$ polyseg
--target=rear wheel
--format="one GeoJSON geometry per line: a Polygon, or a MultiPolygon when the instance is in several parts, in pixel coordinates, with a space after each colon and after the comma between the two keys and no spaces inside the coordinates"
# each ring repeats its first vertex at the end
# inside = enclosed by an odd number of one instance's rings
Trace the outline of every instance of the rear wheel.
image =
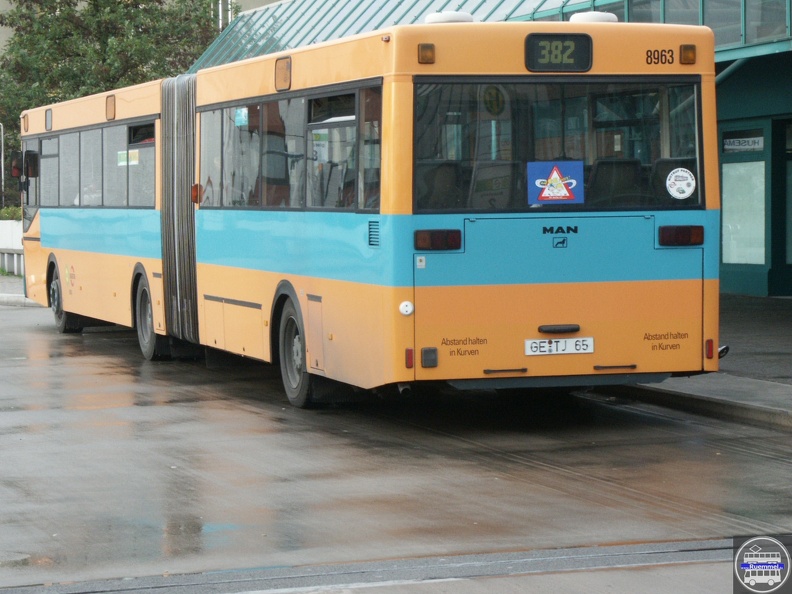
{"type": "Polygon", "coordinates": [[[150,289],[146,277],[142,276],[139,282],[136,294],[136,326],[139,344],[143,355],[147,360],[156,360],[170,357],[168,337],[155,334],[153,323],[153,313],[150,289]]]}
{"type": "Polygon", "coordinates": [[[279,331],[279,349],[282,380],[286,394],[291,404],[299,408],[309,408],[314,404],[312,392],[311,377],[306,368],[306,355],[304,339],[304,332],[301,319],[293,302],[289,299],[284,306],[281,316],[279,331]]]}
{"type": "Polygon", "coordinates": [[[81,332],[83,328],[81,316],[64,311],[63,306],[63,292],[58,270],[57,264],[54,269],[49,291],[50,302],[50,306],[54,316],[57,329],[61,333],[74,333],[81,332]]]}

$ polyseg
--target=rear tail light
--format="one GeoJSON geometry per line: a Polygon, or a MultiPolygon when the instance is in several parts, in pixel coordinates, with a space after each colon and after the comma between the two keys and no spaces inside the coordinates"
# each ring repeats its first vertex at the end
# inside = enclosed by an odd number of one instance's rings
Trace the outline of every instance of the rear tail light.
{"type": "Polygon", "coordinates": [[[456,229],[448,230],[437,229],[435,230],[421,230],[415,231],[414,240],[415,249],[423,251],[432,250],[456,250],[461,249],[461,230],[456,229]]]}
{"type": "Polygon", "coordinates": [[[659,227],[659,244],[662,246],[690,246],[703,245],[704,241],[704,226],[691,225],[689,226],[663,226],[659,227]]]}

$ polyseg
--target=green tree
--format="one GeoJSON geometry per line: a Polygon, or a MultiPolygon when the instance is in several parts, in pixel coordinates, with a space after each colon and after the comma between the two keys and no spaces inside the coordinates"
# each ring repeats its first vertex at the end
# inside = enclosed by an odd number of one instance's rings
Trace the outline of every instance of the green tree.
{"type": "Polygon", "coordinates": [[[179,74],[187,70],[218,34],[218,1],[208,0],[10,0],[11,8],[0,16],[0,24],[14,31],[0,60],[0,122],[4,123],[6,134],[6,155],[19,146],[19,114],[25,109],[179,74]]]}

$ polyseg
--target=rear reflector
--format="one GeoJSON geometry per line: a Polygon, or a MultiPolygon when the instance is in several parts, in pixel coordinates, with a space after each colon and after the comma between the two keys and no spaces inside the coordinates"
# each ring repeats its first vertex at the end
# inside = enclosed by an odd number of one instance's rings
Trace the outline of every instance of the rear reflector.
{"type": "Polygon", "coordinates": [[[706,359],[713,359],[714,357],[714,342],[712,339],[707,339],[705,342],[706,359]]]}
{"type": "Polygon", "coordinates": [[[415,249],[424,251],[429,250],[456,250],[461,249],[461,230],[454,229],[450,230],[421,230],[415,231],[414,240],[415,249]]]}
{"type": "Polygon", "coordinates": [[[692,226],[663,226],[659,227],[659,244],[662,246],[690,246],[703,245],[704,241],[704,226],[690,225],[692,226]]]}
{"type": "Polygon", "coordinates": [[[414,350],[411,348],[407,348],[405,351],[405,362],[406,368],[411,369],[414,367],[414,350]]]}
{"type": "Polygon", "coordinates": [[[438,352],[437,348],[433,347],[426,347],[421,349],[421,361],[422,367],[427,368],[436,368],[438,365],[438,352]]]}

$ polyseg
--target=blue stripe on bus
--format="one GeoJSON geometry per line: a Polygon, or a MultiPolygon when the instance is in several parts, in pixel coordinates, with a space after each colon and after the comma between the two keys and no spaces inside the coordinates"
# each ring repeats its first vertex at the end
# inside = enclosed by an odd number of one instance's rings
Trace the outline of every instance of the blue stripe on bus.
{"type": "Polygon", "coordinates": [[[502,284],[670,280],[718,277],[719,217],[718,211],[674,211],[628,215],[595,213],[543,215],[539,218],[516,214],[488,215],[451,215],[384,216],[336,212],[238,211],[204,210],[197,213],[198,261],[202,263],[388,286],[437,286],[502,284]],[[468,222],[462,251],[426,253],[427,268],[414,270],[413,234],[416,229],[463,229],[470,218],[482,221],[497,219],[498,224],[488,224],[481,234],[470,232],[476,223],[468,222]],[[656,226],[676,224],[705,225],[706,248],[656,248],[656,226]],[[578,233],[569,235],[570,249],[552,248],[553,233],[544,234],[544,227],[565,226],[571,218],[580,222],[578,233]],[[369,223],[379,224],[380,247],[369,246],[369,223]]]}
{"type": "Polygon", "coordinates": [[[411,218],[340,212],[204,210],[198,211],[196,223],[197,241],[197,258],[199,263],[389,286],[412,285],[412,232],[407,229],[411,218]],[[378,228],[381,246],[369,244],[370,223],[378,228]]]}
{"type": "Polygon", "coordinates": [[[717,270],[710,252],[717,254],[718,238],[717,227],[708,226],[706,251],[699,247],[671,248],[660,247],[657,243],[657,227],[661,224],[679,224],[682,218],[686,224],[705,224],[703,212],[681,216],[655,216],[639,214],[603,214],[584,216],[545,216],[519,219],[499,218],[495,220],[483,217],[466,222],[463,235],[464,254],[445,252],[426,253],[422,266],[416,266],[415,286],[542,284],[701,279],[707,277],[705,270],[717,270]]]}
{"type": "MultiPolygon", "coordinates": [[[[717,279],[719,264],[719,211],[674,211],[606,215],[601,213],[466,215],[372,215],[338,212],[203,210],[196,212],[197,260],[201,263],[388,286],[437,286],[503,284],[672,280],[702,278],[717,279]],[[413,238],[415,229],[455,229],[465,230],[462,252],[426,252],[426,268],[416,268],[413,238]],[[705,250],[694,248],[657,248],[656,226],[681,224],[705,225],[705,250]],[[544,228],[565,227],[576,221],[578,232],[546,232],[544,228]],[[553,247],[553,239],[566,237],[568,247],[553,247]],[[380,245],[369,245],[370,232],[379,237],[380,245]]],[[[41,208],[42,247],[145,258],[161,259],[160,212],[152,210],[41,208]]]]}
{"type": "Polygon", "coordinates": [[[41,235],[41,246],[47,248],[126,256],[140,258],[156,258],[162,258],[160,212],[152,209],[112,209],[108,208],[96,209],[61,208],[54,209],[41,208],[40,213],[41,235]]]}

